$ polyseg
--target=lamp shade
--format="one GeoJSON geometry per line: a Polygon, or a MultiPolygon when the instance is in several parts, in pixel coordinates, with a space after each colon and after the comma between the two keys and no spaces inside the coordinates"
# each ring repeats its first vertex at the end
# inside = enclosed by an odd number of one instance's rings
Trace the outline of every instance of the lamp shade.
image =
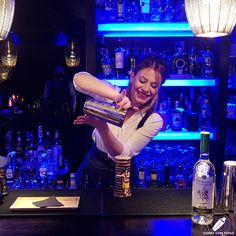
{"type": "Polygon", "coordinates": [[[194,35],[201,37],[213,37],[224,36],[230,34],[234,28],[236,21],[236,0],[185,0],[185,7],[187,18],[194,35]]]}
{"type": "Polygon", "coordinates": [[[15,0],[0,0],[0,40],[2,40],[6,39],[10,30],[12,23],[14,14],[15,6],[15,0]]]}

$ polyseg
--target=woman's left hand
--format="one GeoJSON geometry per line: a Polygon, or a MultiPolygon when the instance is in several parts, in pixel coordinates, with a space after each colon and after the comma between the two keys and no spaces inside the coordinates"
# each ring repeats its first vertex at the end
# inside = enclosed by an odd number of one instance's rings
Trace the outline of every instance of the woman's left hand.
{"type": "Polygon", "coordinates": [[[105,123],[105,121],[100,120],[90,115],[84,114],[86,115],[80,116],[79,116],[74,120],[73,124],[78,125],[86,125],[84,124],[92,126],[96,128],[98,128],[104,125],[105,123]]]}

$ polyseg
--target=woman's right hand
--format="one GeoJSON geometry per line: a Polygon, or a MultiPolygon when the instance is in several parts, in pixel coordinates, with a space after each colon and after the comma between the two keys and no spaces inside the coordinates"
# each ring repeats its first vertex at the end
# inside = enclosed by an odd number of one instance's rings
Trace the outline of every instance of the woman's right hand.
{"type": "Polygon", "coordinates": [[[122,90],[122,92],[116,96],[115,97],[115,101],[117,105],[117,109],[120,110],[127,110],[131,108],[135,110],[139,110],[138,108],[134,107],[133,108],[130,100],[126,95],[126,90],[122,90]]]}

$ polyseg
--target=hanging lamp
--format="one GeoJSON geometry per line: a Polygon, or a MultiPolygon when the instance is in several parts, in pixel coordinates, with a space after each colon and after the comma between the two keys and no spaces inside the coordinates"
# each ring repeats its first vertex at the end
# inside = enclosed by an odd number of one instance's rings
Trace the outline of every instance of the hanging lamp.
{"type": "Polygon", "coordinates": [[[66,65],[69,67],[78,67],[80,63],[80,53],[78,43],[73,40],[71,40],[66,47],[65,53],[65,57],[66,65]]]}
{"type": "Polygon", "coordinates": [[[12,23],[14,14],[15,6],[15,0],[0,0],[0,40],[2,40],[6,39],[10,30],[12,23]]]}
{"type": "Polygon", "coordinates": [[[216,37],[228,35],[233,31],[236,21],[236,0],[185,0],[185,9],[188,21],[193,32],[195,36],[202,37],[216,37]]]}

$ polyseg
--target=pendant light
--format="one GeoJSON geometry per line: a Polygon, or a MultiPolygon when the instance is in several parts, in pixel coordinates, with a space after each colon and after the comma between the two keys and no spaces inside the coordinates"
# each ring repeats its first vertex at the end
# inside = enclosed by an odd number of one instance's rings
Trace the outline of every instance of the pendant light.
{"type": "Polygon", "coordinates": [[[79,47],[77,42],[73,40],[71,40],[66,47],[65,53],[65,57],[66,65],[69,67],[78,67],[80,63],[80,54],[79,47]]]}
{"type": "Polygon", "coordinates": [[[2,42],[1,55],[1,59],[2,65],[9,67],[15,67],[17,60],[17,51],[15,46],[13,42],[9,36],[7,39],[2,42]]]}
{"type": "Polygon", "coordinates": [[[193,32],[195,36],[202,37],[216,37],[228,35],[233,31],[236,21],[236,0],[185,0],[185,9],[188,21],[193,32]]]}
{"type": "Polygon", "coordinates": [[[2,40],[6,39],[10,30],[12,23],[14,14],[15,6],[15,0],[0,0],[0,40],[2,40]]]}

